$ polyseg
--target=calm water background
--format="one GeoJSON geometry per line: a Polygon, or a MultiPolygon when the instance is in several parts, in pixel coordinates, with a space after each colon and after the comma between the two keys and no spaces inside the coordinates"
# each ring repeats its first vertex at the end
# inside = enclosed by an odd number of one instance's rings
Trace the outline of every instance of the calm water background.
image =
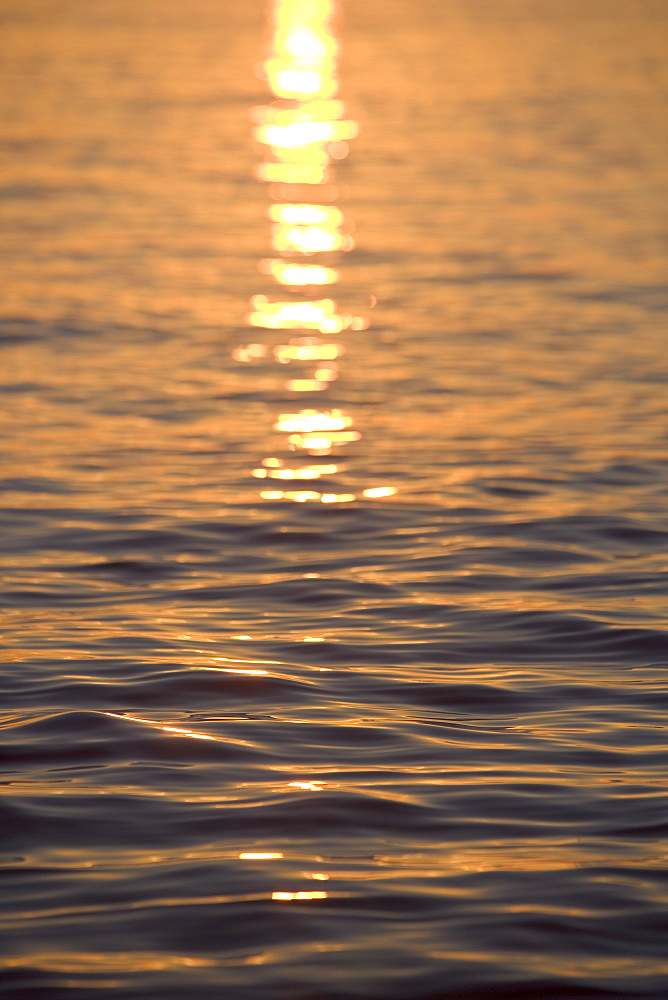
{"type": "Polygon", "coordinates": [[[269,356],[247,365],[233,360],[240,343],[275,339],[247,328],[248,299],[263,288],[256,262],[268,253],[267,191],[253,176],[262,155],[250,137],[249,109],[268,98],[253,69],[266,51],[266,9],[244,0],[3,0],[2,185],[4,299],[1,314],[3,644],[2,998],[332,1000],[459,998],[662,998],[667,994],[666,713],[668,523],[666,391],[666,7],[652,0],[473,0],[346,3],[340,26],[342,99],[362,130],[336,173],[341,203],[356,225],[356,246],[341,263],[340,302],[370,319],[370,329],[338,335],[347,351],[324,404],[351,414],[359,433],[332,488],[358,496],[365,487],[392,486],[393,497],[328,504],[264,500],[251,470],[277,449],[276,416],[296,406],[282,367],[269,356]]]}

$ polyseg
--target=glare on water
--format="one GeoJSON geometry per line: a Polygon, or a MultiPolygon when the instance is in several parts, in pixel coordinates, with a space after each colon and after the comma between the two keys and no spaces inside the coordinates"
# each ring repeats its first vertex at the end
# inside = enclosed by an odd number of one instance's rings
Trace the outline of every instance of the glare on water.
{"type": "MultiPolygon", "coordinates": [[[[345,313],[333,298],[314,298],[321,285],[335,285],[341,281],[340,255],[355,248],[352,223],[338,205],[321,203],[323,187],[333,201],[336,194],[334,164],[349,155],[349,141],[358,135],[358,123],[346,117],[345,105],[338,97],[338,43],[333,32],[334,3],[329,0],[277,0],[273,7],[271,48],[259,74],[265,78],[274,100],[270,105],[252,108],[251,118],[257,123],[252,135],[265,152],[265,159],[255,172],[259,180],[269,183],[271,228],[270,245],[281,257],[261,260],[258,268],[294,294],[287,300],[260,293],[252,296],[248,324],[261,330],[290,330],[294,335],[287,344],[273,346],[255,342],[238,346],[232,354],[236,361],[250,364],[272,356],[281,364],[316,362],[314,369],[286,379],[284,387],[289,393],[310,394],[328,391],[339,376],[338,358],[347,349],[342,345],[324,341],[323,337],[367,330],[368,318],[345,313]],[[300,331],[318,333],[322,337],[296,336],[300,331]]],[[[287,480],[321,480],[340,471],[343,465],[326,461],[337,447],[361,440],[362,432],[352,429],[354,419],[337,408],[331,411],[305,408],[296,413],[281,413],[273,428],[289,435],[279,449],[283,455],[267,457],[252,473],[254,477],[287,480]]],[[[391,496],[397,491],[393,486],[372,486],[353,492],[337,492],[323,484],[322,490],[261,490],[261,499],[330,503],[391,496]]]]}

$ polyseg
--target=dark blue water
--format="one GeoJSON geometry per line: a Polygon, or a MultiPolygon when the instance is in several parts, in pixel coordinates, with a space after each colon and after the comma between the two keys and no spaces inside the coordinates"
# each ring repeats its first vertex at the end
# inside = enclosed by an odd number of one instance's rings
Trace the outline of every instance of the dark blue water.
{"type": "Polygon", "coordinates": [[[230,2],[9,0],[1,6],[5,40],[1,189],[5,299],[0,315],[2,438],[2,881],[0,997],[16,1000],[662,1000],[668,993],[667,627],[668,549],[665,196],[666,10],[643,0],[596,2],[347,3],[333,20],[316,0],[276,8],[230,2]],[[321,74],[319,96],[287,92],[273,63],[288,14],[301,31],[291,69],[321,74]],[[321,139],[251,130],[304,123],[317,97],[321,139]],[[324,268],[317,283],[280,283],[283,265],[324,268]],[[327,207],[321,222],[281,222],[284,206],[327,207]],[[314,324],[294,306],[326,302],[314,324]]]}

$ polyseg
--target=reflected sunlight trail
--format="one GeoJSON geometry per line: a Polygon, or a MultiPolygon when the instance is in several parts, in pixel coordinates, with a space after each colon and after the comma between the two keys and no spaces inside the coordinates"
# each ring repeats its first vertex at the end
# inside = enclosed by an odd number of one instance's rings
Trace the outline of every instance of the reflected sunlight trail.
{"type": "Polygon", "coordinates": [[[284,389],[313,406],[279,414],[273,428],[280,436],[276,455],[265,457],[251,475],[267,481],[260,493],[261,499],[331,503],[389,496],[396,492],[394,488],[379,486],[354,492],[342,491],[330,482],[329,488],[285,489],[280,486],[325,480],[345,470],[344,462],[333,460],[337,450],[363,438],[350,415],[338,407],[321,408],[319,394],[328,390],[339,377],[339,360],[346,352],[346,345],[326,339],[347,331],[360,332],[368,327],[367,319],[341,310],[334,298],[322,297],[322,289],[340,282],[339,257],[354,248],[351,220],[333,203],[340,194],[334,183],[332,163],[348,156],[350,142],[358,133],[358,123],[345,117],[345,106],[337,97],[339,86],[337,72],[339,46],[333,32],[335,0],[274,0],[271,13],[272,34],[270,51],[260,70],[274,99],[270,104],[252,109],[253,135],[266,156],[255,172],[257,179],[269,185],[270,248],[277,256],[261,260],[258,269],[284,291],[280,298],[262,293],[252,297],[247,323],[259,331],[290,331],[288,343],[252,343],[240,346],[232,353],[235,360],[245,364],[272,357],[279,365],[299,366],[299,374],[284,381],[284,389]]]}

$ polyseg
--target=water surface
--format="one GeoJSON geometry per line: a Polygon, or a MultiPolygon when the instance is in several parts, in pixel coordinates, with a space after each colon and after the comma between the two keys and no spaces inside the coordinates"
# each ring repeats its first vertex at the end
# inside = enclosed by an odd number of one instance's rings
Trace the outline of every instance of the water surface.
{"type": "Polygon", "coordinates": [[[666,10],[649,0],[416,2],[282,3],[130,0],[6,0],[3,7],[2,199],[4,296],[1,318],[3,644],[2,997],[140,1000],[466,1000],[470,998],[662,998],[667,994],[666,711],[668,528],[666,393],[666,10]],[[262,127],[303,125],[316,98],[329,133],[262,133],[262,127]],[[304,35],[292,55],[280,30],[301,20],[304,35]],[[281,266],[321,268],[300,285],[281,266]]]}

